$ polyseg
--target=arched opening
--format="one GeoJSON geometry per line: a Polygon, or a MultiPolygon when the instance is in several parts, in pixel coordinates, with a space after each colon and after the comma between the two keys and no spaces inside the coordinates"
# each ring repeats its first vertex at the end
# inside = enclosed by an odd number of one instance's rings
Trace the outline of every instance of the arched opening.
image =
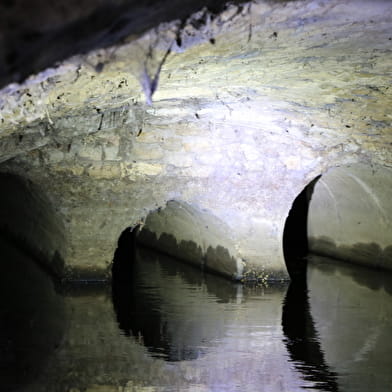
{"type": "Polygon", "coordinates": [[[208,211],[201,209],[197,206],[182,202],[171,200],[164,207],[150,213],[147,217],[144,225],[137,237],[137,241],[145,246],[149,247],[176,258],[195,267],[236,280],[242,276],[242,266],[237,258],[230,231],[223,222],[208,211]]]}
{"type": "Polygon", "coordinates": [[[374,165],[354,164],[356,165],[337,167],[332,169],[325,173],[315,187],[311,202],[309,206],[308,223],[309,248],[311,252],[341,260],[369,267],[392,270],[392,205],[391,201],[392,169],[374,165]]]}
{"type": "Polygon", "coordinates": [[[0,186],[2,190],[0,193],[0,237],[11,243],[19,249],[24,251],[33,260],[43,268],[51,275],[56,278],[62,278],[64,275],[64,262],[66,245],[64,227],[62,221],[49,200],[41,189],[29,180],[12,174],[4,173],[0,173],[0,186]]]}
{"type": "Polygon", "coordinates": [[[236,259],[231,254],[230,242],[221,222],[207,212],[183,202],[169,201],[166,206],[153,211],[147,216],[143,225],[125,229],[120,235],[112,266],[112,300],[118,325],[124,335],[146,347],[151,356],[173,362],[187,360],[194,360],[203,355],[206,342],[214,342],[221,333],[212,322],[216,316],[213,312],[209,313],[210,305],[203,302],[211,298],[206,289],[211,286],[217,297],[223,293],[228,292],[236,298],[241,292],[234,282],[230,282],[221,276],[234,278],[238,272],[236,259]],[[207,277],[204,271],[209,271],[215,273],[207,277]],[[205,326],[211,324],[211,329],[205,326]]]}
{"type": "Polygon", "coordinates": [[[392,204],[390,200],[390,191],[392,187],[392,170],[384,167],[357,164],[348,166],[335,167],[315,179],[303,189],[294,202],[285,223],[283,239],[283,247],[285,259],[289,274],[293,278],[303,277],[306,270],[306,256],[308,252],[317,254],[352,263],[359,264],[369,267],[392,270],[392,204]]]}
{"type": "Polygon", "coordinates": [[[309,252],[308,235],[308,213],[310,200],[315,186],[320,177],[319,175],[303,189],[294,201],[292,207],[286,220],[283,235],[283,250],[287,268],[289,274],[292,279],[297,279],[304,276],[306,271],[306,256],[309,252]]]}

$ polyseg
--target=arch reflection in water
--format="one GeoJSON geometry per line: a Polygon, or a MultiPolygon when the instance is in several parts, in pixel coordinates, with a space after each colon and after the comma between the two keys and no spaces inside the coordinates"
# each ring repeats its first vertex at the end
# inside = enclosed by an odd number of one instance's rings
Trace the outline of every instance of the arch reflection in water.
{"type": "Polygon", "coordinates": [[[392,379],[392,342],[390,335],[392,328],[392,273],[382,272],[347,264],[343,264],[324,257],[312,256],[309,264],[308,277],[309,301],[311,312],[323,351],[325,359],[331,369],[339,373],[339,386],[342,391],[391,391],[392,379]]]}
{"type": "Polygon", "coordinates": [[[42,269],[38,268],[34,261],[5,240],[0,237],[0,259],[1,263],[0,286],[0,386],[2,391],[32,391],[36,383],[43,379],[50,360],[62,342],[65,316],[63,298],[56,293],[54,285],[50,278],[42,269]]]}
{"type": "Polygon", "coordinates": [[[332,259],[318,256],[310,256],[306,281],[294,281],[287,292],[283,308],[282,323],[287,348],[295,368],[300,371],[304,380],[313,382],[311,388],[326,391],[364,392],[369,391],[388,391],[392,383],[392,343],[390,339],[390,332],[392,328],[392,275],[336,261],[332,259]]]}
{"type": "Polygon", "coordinates": [[[338,392],[337,374],[331,371],[329,367],[326,363],[324,355],[310,310],[307,284],[306,280],[296,280],[291,283],[287,292],[283,306],[282,319],[282,326],[285,337],[285,341],[290,357],[294,364],[295,368],[301,372],[305,381],[309,381],[313,383],[312,389],[335,392],[338,392]]]}
{"type": "Polygon", "coordinates": [[[222,318],[215,310],[216,301],[223,303],[235,301],[241,288],[239,284],[234,284],[222,278],[213,277],[214,282],[212,291],[215,295],[211,296],[208,279],[204,279],[202,271],[193,267],[182,264],[171,258],[143,248],[138,248],[136,252],[132,249],[132,234],[125,234],[123,239],[129,243],[117,250],[113,267],[113,277],[112,296],[119,326],[127,337],[133,335],[138,341],[144,344],[154,357],[159,357],[169,361],[195,360],[204,354],[207,348],[211,346],[222,337],[222,318]]]}
{"type": "Polygon", "coordinates": [[[315,265],[310,261],[307,282],[299,281],[292,284],[287,292],[287,286],[257,287],[236,284],[220,277],[209,275],[159,254],[141,249],[130,269],[130,252],[126,257],[123,272],[118,266],[114,268],[113,299],[118,323],[132,352],[139,353],[138,361],[127,366],[133,366],[133,377],[144,377],[145,369],[139,368],[142,362],[164,367],[165,380],[150,375],[146,381],[152,385],[182,385],[181,390],[191,391],[195,384],[205,390],[240,391],[270,390],[275,391],[301,391],[305,390],[362,392],[387,390],[392,381],[391,368],[392,343],[387,338],[392,325],[391,285],[379,282],[380,275],[369,282],[369,270],[363,273],[356,267],[340,265],[331,268],[328,260],[315,265]],[[171,367],[164,366],[165,361],[171,361],[171,367]]]}
{"type": "MultiPolygon", "coordinates": [[[[150,356],[172,362],[171,367],[165,367],[165,375],[172,378],[171,385],[183,384],[180,390],[191,391],[196,389],[212,391],[253,391],[261,389],[279,391],[288,390],[299,391],[301,380],[286,359],[287,353],[283,340],[281,324],[281,306],[288,284],[269,286],[245,286],[214,275],[204,274],[199,270],[152,251],[139,248],[129,275],[130,248],[122,254],[125,255],[123,270],[118,258],[123,252],[117,252],[113,274],[113,302],[119,326],[130,342],[137,342],[147,348],[150,356]],[[127,298],[118,298],[124,294],[127,298]]],[[[176,390],[163,388],[160,380],[160,390],[176,390]]],[[[149,380],[155,386],[157,380],[149,380]]]]}

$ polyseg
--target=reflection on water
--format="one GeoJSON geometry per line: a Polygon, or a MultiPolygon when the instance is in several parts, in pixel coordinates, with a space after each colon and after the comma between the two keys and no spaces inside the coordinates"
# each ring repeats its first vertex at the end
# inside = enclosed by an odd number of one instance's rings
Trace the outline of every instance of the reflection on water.
{"type": "MultiPolygon", "coordinates": [[[[327,259],[315,257],[309,265],[307,282],[266,287],[237,284],[183,265],[167,257],[145,250],[139,251],[133,264],[128,263],[134,256],[129,247],[116,252],[116,264],[113,268],[113,287],[89,285],[69,288],[61,299],[53,291],[51,302],[36,287],[30,293],[17,295],[22,305],[26,294],[26,302],[38,302],[40,313],[35,318],[21,305],[12,304],[25,315],[23,319],[12,317],[6,301],[2,303],[0,337],[2,353],[1,370],[1,390],[35,392],[231,391],[357,391],[388,391],[392,382],[392,345],[389,336],[392,325],[391,277],[355,267],[338,265],[327,259]],[[15,329],[10,341],[18,347],[18,359],[12,363],[5,349],[10,339],[10,322],[15,329]],[[33,377],[22,377],[26,372],[24,357],[34,364],[32,352],[37,358],[33,377]]],[[[2,291],[3,298],[14,289],[9,283],[2,291]]],[[[21,274],[21,270],[15,269],[13,273],[21,274]]],[[[23,286],[29,286],[22,278],[23,286]]]]}
{"type": "Polygon", "coordinates": [[[326,363],[339,375],[338,380],[339,389],[343,391],[387,391],[392,390],[392,342],[390,335],[392,324],[392,275],[387,272],[381,272],[355,266],[341,264],[325,258],[314,257],[308,272],[309,301],[311,312],[323,351],[326,363]]]}
{"type": "MultiPolygon", "coordinates": [[[[194,360],[200,357],[224,332],[220,330],[224,325],[223,313],[216,312],[217,303],[223,304],[237,301],[241,296],[242,285],[233,283],[221,278],[211,277],[206,279],[201,271],[192,267],[181,264],[165,256],[156,254],[141,248],[131,268],[128,258],[122,259],[113,270],[113,283],[112,298],[119,326],[126,336],[131,335],[144,344],[154,357],[161,358],[170,361],[194,360]]],[[[130,254],[125,251],[125,257],[130,254]]]]}
{"type": "Polygon", "coordinates": [[[16,391],[24,385],[34,382],[40,375],[47,364],[51,355],[57,350],[61,343],[64,330],[64,307],[62,298],[56,293],[52,282],[43,271],[35,267],[30,259],[0,238],[0,258],[2,270],[0,276],[0,391],[16,391]]]}
{"type": "Polygon", "coordinates": [[[338,391],[337,374],[331,371],[325,360],[317,331],[311,314],[308,293],[307,285],[306,281],[296,281],[291,283],[287,292],[283,306],[282,319],[283,332],[285,336],[284,340],[291,358],[295,366],[303,375],[304,380],[312,382],[312,389],[327,391],[338,391]]]}

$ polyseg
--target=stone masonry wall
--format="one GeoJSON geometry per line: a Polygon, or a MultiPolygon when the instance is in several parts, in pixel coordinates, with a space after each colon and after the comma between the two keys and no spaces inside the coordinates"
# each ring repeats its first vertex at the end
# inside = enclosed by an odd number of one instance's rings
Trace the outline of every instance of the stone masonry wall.
{"type": "Polygon", "coordinates": [[[381,1],[364,1],[360,8],[355,1],[345,2],[335,0],[328,2],[309,1],[279,2],[258,1],[240,6],[229,6],[218,16],[204,10],[195,14],[182,24],[177,21],[165,24],[110,48],[94,50],[85,55],[75,56],[30,78],[20,85],[10,85],[0,91],[0,125],[1,171],[19,173],[43,188],[64,220],[67,249],[67,265],[71,275],[106,276],[118,237],[124,228],[138,225],[152,211],[164,206],[170,200],[186,203],[211,212],[230,229],[236,258],[245,264],[244,274],[287,277],[282,249],[282,236],[285,220],[295,197],[312,180],[332,167],[360,162],[366,165],[392,166],[391,105],[390,83],[392,74],[391,37],[392,15],[390,3],[381,1]],[[98,73],[96,64],[103,64],[98,73]]]}

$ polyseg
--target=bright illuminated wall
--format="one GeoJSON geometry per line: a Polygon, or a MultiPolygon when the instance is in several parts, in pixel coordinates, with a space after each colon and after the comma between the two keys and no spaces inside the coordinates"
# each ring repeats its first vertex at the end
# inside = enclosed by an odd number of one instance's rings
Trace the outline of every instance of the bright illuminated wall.
{"type": "Polygon", "coordinates": [[[169,201],[165,207],[149,214],[145,224],[138,237],[139,242],[145,245],[156,249],[201,268],[232,278],[237,279],[242,277],[242,261],[236,257],[236,251],[230,238],[230,230],[224,223],[209,213],[193,206],[175,201],[169,201]]]}

